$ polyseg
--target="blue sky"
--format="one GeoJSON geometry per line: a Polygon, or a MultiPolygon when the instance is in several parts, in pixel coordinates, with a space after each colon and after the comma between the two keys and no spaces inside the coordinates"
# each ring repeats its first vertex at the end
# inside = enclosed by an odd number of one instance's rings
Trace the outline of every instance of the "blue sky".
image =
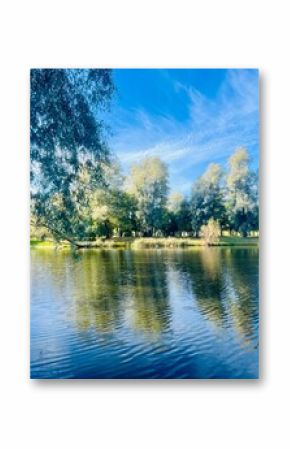
{"type": "Polygon", "coordinates": [[[220,163],[225,169],[229,155],[238,147],[244,146],[249,150],[253,168],[258,167],[259,123],[258,70],[251,69],[113,69],[113,77],[117,91],[109,116],[109,122],[112,132],[109,141],[110,147],[117,155],[125,173],[128,173],[131,164],[139,161],[147,155],[158,156],[168,164],[171,190],[189,193],[192,183],[206,168],[210,162],[220,163]]]}

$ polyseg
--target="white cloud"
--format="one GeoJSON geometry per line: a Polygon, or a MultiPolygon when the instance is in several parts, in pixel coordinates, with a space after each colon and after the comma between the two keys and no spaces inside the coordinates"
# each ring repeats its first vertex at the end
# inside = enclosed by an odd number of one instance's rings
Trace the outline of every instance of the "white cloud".
{"type": "MultiPolygon", "coordinates": [[[[146,156],[158,156],[168,163],[170,172],[181,175],[197,165],[227,158],[236,147],[245,146],[251,151],[256,151],[258,144],[258,79],[256,71],[238,70],[229,70],[216,98],[209,99],[192,86],[188,86],[172,80],[172,88],[177,99],[180,92],[186,93],[188,105],[188,119],[184,122],[180,122],[176,118],[165,115],[150,115],[142,109],[119,110],[116,125],[117,132],[112,141],[113,147],[125,168],[146,156]]],[[[186,178],[182,184],[186,185],[190,182],[186,178]]],[[[173,178],[173,184],[178,184],[173,178]]]]}

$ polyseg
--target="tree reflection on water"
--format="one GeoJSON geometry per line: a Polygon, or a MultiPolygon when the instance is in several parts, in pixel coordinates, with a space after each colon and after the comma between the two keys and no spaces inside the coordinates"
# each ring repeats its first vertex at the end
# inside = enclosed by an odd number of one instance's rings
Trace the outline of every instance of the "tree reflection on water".
{"type": "Polygon", "coordinates": [[[199,248],[191,250],[136,250],[82,250],[76,259],[69,251],[50,252],[37,250],[37,260],[45,269],[45,275],[50,278],[53,298],[70,298],[71,304],[66,309],[67,319],[72,320],[79,329],[84,330],[94,327],[98,332],[112,332],[125,323],[135,331],[156,334],[172,330],[172,311],[169,286],[172,281],[180,291],[185,291],[196,304],[201,315],[215,326],[222,329],[233,327],[237,333],[249,340],[256,331],[258,316],[258,286],[257,282],[258,270],[258,251],[255,247],[251,249],[211,248],[199,248]]]}

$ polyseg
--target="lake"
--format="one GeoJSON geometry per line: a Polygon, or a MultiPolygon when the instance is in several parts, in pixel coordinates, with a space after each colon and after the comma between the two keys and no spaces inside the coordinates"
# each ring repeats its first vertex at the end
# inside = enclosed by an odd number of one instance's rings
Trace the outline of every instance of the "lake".
{"type": "Polygon", "coordinates": [[[102,250],[83,250],[76,253],[69,250],[31,249],[31,378],[258,378],[258,362],[259,301],[258,296],[258,267],[259,251],[257,247],[224,247],[202,248],[194,247],[190,249],[102,250]]]}

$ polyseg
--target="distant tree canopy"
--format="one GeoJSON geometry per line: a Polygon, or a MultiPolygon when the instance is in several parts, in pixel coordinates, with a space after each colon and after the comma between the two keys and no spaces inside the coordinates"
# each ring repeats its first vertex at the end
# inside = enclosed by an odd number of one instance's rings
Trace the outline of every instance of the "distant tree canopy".
{"type": "Polygon", "coordinates": [[[103,237],[134,235],[152,236],[157,235],[210,235],[227,230],[245,235],[259,227],[258,184],[258,175],[250,169],[248,151],[243,148],[237,149],[229,159],[227,169],[224,173],[219,164],[210,164],[203,175],[194,182],[191,193],[187,198],[177,191],[169,195],[168,168],[158,157],[147,157],[132,166],[130,173],[126,178],[122,175],[118,162],[110,152],[105,139],[105,125],[101,118],[101,111],[109,106],[114,90],[111,71],[98,69],[75,70],[57,69],[33,69],[31,73],[31,211],[33,233],[46,239],[47,233],[57,239],[65,239],[72,242],[103,237]]]}
{"type": "Polygon", "coordinates": [[[229,158],[229,171],[226,178],[226,203],[228,214],[228,229],[237,231],[244,235],[246,235],[251,229],[258,229],[259,226],[258,221],[259,216],[258,199],[258,178],[257,174],[249,170],[249,155],[245,148],[240,148],[229,158]]]}
{"type": "Polygon", "coordinates": [[[210,164],[204,174],[194,183],[192,191],[191,200],[192,222],[192,229],[197,236],[200,228],[208,222],[210,218],[217,220],[222,224],[224,224],[226,220],[225,215],[225,210],[222,185],[221,186],[222,178],[222,172],[221,167],[217,164],[210,164]]]}
{"type": "Polygon", "coordinates": [[[174,235],[182,235],[182,233],[192,232],[190,203],[181,193],[177,192],[173,192],[169,197],[167,204],[167,214],[165,223],[164,228],[165,234],[174,235]]]}
{"type": "Polygon", "coordinates": [[[138,164],[132,166],[130,175],[128,178],[128,184],[127,191],[136,198],[137,204],[137,216],[139,221],[140,231],[146,235],[151,235],[163,229],[166,211],[166,206],[168,194],[168,171],[166,166],[159,158],[153,157],[147,157],[138,164]]]}

